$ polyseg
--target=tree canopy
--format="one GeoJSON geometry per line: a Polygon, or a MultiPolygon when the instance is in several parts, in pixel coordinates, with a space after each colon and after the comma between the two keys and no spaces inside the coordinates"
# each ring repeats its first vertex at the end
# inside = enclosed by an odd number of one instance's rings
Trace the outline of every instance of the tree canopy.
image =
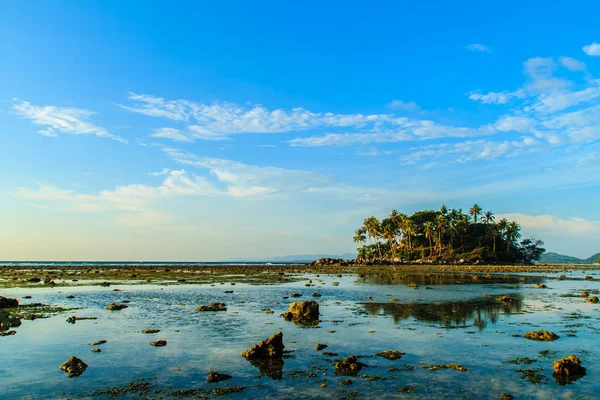
{"type": "Polygon", "coordinates": [[[397,261],[412,261],[422,259],[437,261],[444,260],[452,261],[457,259],[476,260],[491,262],[514,262],[529,263],[539,259],[544,252],[543,241],[532,238],[521,239],[521,227],[517,222],[504,219],[497,220],[491,211],[484,211],[478,204],[474,204],[466,214],[460,209],[449,209],[443,204],[438,211],[428,210],[418,211],[409,216],[394,209],[389,215],[380,221],[374,216],[366,218],[362,226],[355,231],[354,242],[362,246],[358,248],[358,259],[366,260],[385,259],[397,261]]]}

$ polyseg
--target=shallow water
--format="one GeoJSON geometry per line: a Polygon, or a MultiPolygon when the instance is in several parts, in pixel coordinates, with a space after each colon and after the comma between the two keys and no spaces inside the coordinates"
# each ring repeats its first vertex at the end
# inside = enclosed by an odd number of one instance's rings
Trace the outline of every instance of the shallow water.
{"type": "Polygon", "coordinates": [[[585,302],[578,294],[584,290],[597,294],[600,282],[583,280],[584,272],[578,272],[561,281],[532,275],[479,277],[432,274],[413,274],[409,276],[304,276],[316,285],[305,288],[305,282],[259,286],[242,285],[133,286],[87,287],[1,290],[0,295],[11,297],[33,296],[20,303],[35,302],[79,309],[49,318],[23,322],[14,336],[0,337],[0,398],[105,398],[109,395],[92,396],[94,390],[124,385],[143,378],[153,386],[147,393],[129,392],[124,397],[172,398],[172,392],[179,389],[248,386],[242,392],[229,394],[226,398],[348,398],[497,398],[502,391],[520,398],[600,398],[600,385],[597,347],[600,324],[600,306],[585,302]],[[280,369],[262,371],[240,356],[241,352],[278,331],[283,331],[287,354],[280,369]],[[318,328],[307,328],[285,321],[279,316],[291,302],[314,299],[319,302],[322,319],[318,328]],[[559,386],[552,377],[552,361],[571,354],[577,355],[587,369],[587,375],[569,385],[559,386]],[[334,359],[352,355],[367,365],[356,377],[334,376],[334,359]],[[58,367],[73,354],[89,365],[81,377],[69,378],[58,367]],[[554,342],[535,342],[521,337],[526,331],[547,329],[562,337],[554,342]],[[225,312],[195,312],[195,307],[217,301],[225,302],[229,309],[225,312]],[[536,385],[521,377],[517,369],[539,369],[544,381],[536,385]],[[206,384],[209,369],[233,375],[233,379],[218,383],[206,384]],[[470,370],[462,372],[452,369],[430,371],[425,365],[458,363],[470,370]],[[393,361],[373,355],[387,349],[406,352],[401,359],[393,361]],[[109,312],[104,306],[127,299],[129,308],[109,312]],[[88,341],[107,340],[100,353],[92,353],[88,341]],[[518,356],[537,360],[527,366],[507,363],[518,356]],[[328,344],[324,351],[339,353],[339,357],[326,356],[314,349],[317,343],[328,344]],[[70,324],[65,321],[70,315],[99,317],[70,324]],[[167,346],[157,349],[147,343],[159,339],[168,340],[167,346]],[[141,334],[142,329],[161,329],[159,334],[141,334]],[[415,389],[409,393],[399,393],[398,389],[411,385],[415,389]],[[292,292],[301,293],[303,297],[283,299],[292,292]],[[535,282],[548,284],[548,289],[536,289],[535,282]],[[510,302],[497,301],[502,294],[510,297],[510,302]],[[265,306],[273,309],[274,315],[260,310],[265,306]],[[344,379],[352,379],[352,385],[340,385],[344,379]],[[419,283],[419,288],[407,287],[406,283],[419,283]],[[323,297],[311,298],[311,292],[319,292],[323,297]],[[551,352],[545,357],[539,353],[545,349],[551,352]]]}

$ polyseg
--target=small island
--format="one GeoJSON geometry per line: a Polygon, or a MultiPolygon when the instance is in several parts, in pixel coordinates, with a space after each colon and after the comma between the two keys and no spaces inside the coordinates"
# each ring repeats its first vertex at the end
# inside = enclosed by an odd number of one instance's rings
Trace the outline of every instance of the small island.
{"type": "Polygon", "coordinates": [[[484,211],[478,204],[474,204],[465,214],[461,209],[449,209],[443,204],[438,211],[428,210],[418,211],[410,215],[400,213],[395,209],[386,217],[380,221],[374,215],[365,219],[363,225],[355,230],[354,242],[361,245],[358,249],[357,263],[381,264],[413,262],[438,264],[443,263],[464,263],[481,264],[512,263],[531,264],[545,252],[543,241],[535,238],[522,238],[520,224],[503,218],[497,221],[492,211],[484,211]]]}

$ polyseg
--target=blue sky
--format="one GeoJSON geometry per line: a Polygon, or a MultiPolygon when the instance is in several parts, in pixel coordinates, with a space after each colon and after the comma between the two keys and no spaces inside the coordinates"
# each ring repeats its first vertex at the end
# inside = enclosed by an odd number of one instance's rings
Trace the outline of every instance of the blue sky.
{"type": "Polygon", "coordinates": [[[8,2],[0,5],[0,220],[0,259],[173,260],[220,260],[232,258],[354,251],[353,231],[370,214],[382,218],[393,208],[406,213],[444,205],[466,209],[475,202],[499,215],[520,221],[525,235],[542,238],[549,250],[585,257],[600,250],[600,210],[596,204],[600,191],[600,33],[596,24],[600,6],[595,2],[504,2],[501,7],[480,2],[308,2],[296,5],[277,2],[146,2],[142,8],[131,2],[8,2]]]}

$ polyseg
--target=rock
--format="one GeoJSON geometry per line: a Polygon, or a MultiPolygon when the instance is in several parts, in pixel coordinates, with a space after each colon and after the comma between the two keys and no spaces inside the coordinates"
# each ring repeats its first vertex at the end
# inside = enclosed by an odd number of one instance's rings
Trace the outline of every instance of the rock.
{"type": "Polygon", "coordinates": [[[552,332],[547,331],[543,330],[538,330],[540,331],[534,331],[528,332],[524,334],[524,337],[530,339],[530,340],[543,341],[553,341],[559,338],[559,336],[552,332]]]}
{"type": "Polygon", "coordinates": [[[0,308],[11,308],[18,307],[19,303],[17,299],[9,298],[0,296],[0,308]]]}
{"type": "Polygon", "coordinates": [[[335,375],[345,375],[356,376],[365,365],[357,360],[356,356],[352,355],[343,359],[335,364],[335,375]]]}
{"type": "Polygon", "coordinates": [[[323,296],[319,293],[315,292],[311,294],[313,295],[311,296],[315,297],[319,297],[323,296]]]}
{"type": "Polygon", "coordinates": [[[86,370],[87,366],[82,360],[72,355],[65,363],[60,366],[60,369],[64,371],[71,377],[79,376],[86,370]]]}
{"type": "Polygon", "coordinates": [[[219,302],[215,302],[217,303],[211,303],[210,305],[206,306],[207,305],[197,307],[195,310],[200,312],[215,311],[213,312],[220,311],[227,311],[227,307],[226,304],[219,302]]]}
{"type": "Polygon", "coordinates": [[[21,297],[24,299],[30,299],[33,297],[29,295],[21,297]]]}
{"type": "Polygon", "coordinates": [[[91,352],[96,353],[102,352],[101,351],[101,349],[99,348],[93,348],[92,347],[91,352]]]}
{"type": "Polygon", "coordinates": [[[504,295],[499,297],[498,296],[497,300],[504,303],[509,303],[513,301],[513,298],[509,296],[504,295]]]}
{"type": "Polygon", "coordinates": [[[73,299],[76,297],[72,295],[69,295],[65,297],[68,299],[73,299]]]}
{"type": "Polygon", "coordinates": [[[548,287],[544,284],[538,283],[536,284],[536,288],[544,289],[548,287]]]}
{"type": "Polygon", "coordinates": [[[97,341],[88,343],[88,345],[97,346],[103,344],[107,342],[106,340],[101,340],[97,341]]]}
{"type": "Polygon", "coordinates": [[[596,296],[593,296],[586,298],[586,301],[591,302],[589,303],[594,303],[595,304],[599,302],[598,297],[596,296]]]}
{"type": "Polygon", "coordinates": [[[339,286],[339,282],[333,282],[332,285],[335,286],[339,286]]]}
{"type": "Polygon", "coordinates": [[[106,287],[110,287],[111,283],[109,282],[103,282],[99,284],[99,286],[106,287]]]}
{"type": "Polygon", "coordinates": [[[563,385],[571,383],[576,380],[586,375],[586,368],[582,367],[579,359],[575,355],[571,355],[564,358],[553,362],[553,368],[554,372],[553,375],[558,385],[563,385]]]}
{"type": "Polygon", "coordinates": [[[128,306],[124,304],[119,304],[113,303],[107,306],[106,307],[107,310],[120,310],[126,308],[128,308],[128,306]]]}
{"type": "Polygon", "coordinates": [[[282,315],[286,320],[301,323],[309,323],[314,322],[319,320],[319,304],[315,301],[306,301],[302,302],[295,302],[289,305],[289,311],[282,314],[282,315]]]}
{"type": "Polygon", "coordinates": [[[328,347],[328,345],[326,344],[316,344],[315,348],[316,348],[317,351],[320,351],[328,347]]]}
{"type": "Polygon", "coordinates": [[[157,341],[149,342],[150,345],[157,347],[162,347],[167,345],[167,341],[165,340],[159,340],[157,341]]]}
{"type": "Polygon", "coordinates": [[[380,352],[376,353],[376,356],[379,356],[385,358],[389,360],[396,360],[402,357],[405,353],[394,350],[387,350],[380,352]]]}
{"type": "Polygon", "coordinates": [[[142,330],[141,332],[145,334],[152,334],[160,332],[160,330],[156,329],[150,329],[146,330],[142,330]]]}
{"type": "Polygon", "coordinates": [[[28,282],[33,283],[38,283],[42,281],[41,278],[37,277],[33,277],[28,280],[28,282]]]}
{"type": "Polygon", "coordinates": [[[283,350],[285,347],[283,343],[283,332],[279,332],[264,340],[255,345],[251,348],[240,354],[247,359],[266,359],[279,358],[283,356],[283,350]]]}
{"type": "Polygon", "coordinates": [[[290,292],[289,297],[301,297],[302,295],[303,294],[295,293],[291,293],[290,292]]]}
{"type": "Polygon", "coordinates": [[[216,371],[209,371],[209,374],[207,378],[207,383],[213,383],[222,381],[227,380],[232,378],[232,376],[228,374],[223,374],[216,371]]]}
{"type": "Polygon", "coordinates": [[[581,294],[582,297],[588,297],[589,295],[590,294],[586,291],[583,291],[581,294]]]}
{"type": "Polygon", "coordinates": [[[510,394],[504,392],[499,394],[500,399],[505,400],[513,400],[514,398],[514,396],[510,394]]]}
{"type": "Polygon", "coordinates": [[[232,290],[225,290],[224,293],[228,293],[229,294],[235,292],[232,290]]]}
{"type": "Polygon", "coordinates": [[[21,325],[21,319],[15,317],[4,311],[0,311],[0,331],[5,331],[10,329],[11,328],[17,327],[21,325]]]}

